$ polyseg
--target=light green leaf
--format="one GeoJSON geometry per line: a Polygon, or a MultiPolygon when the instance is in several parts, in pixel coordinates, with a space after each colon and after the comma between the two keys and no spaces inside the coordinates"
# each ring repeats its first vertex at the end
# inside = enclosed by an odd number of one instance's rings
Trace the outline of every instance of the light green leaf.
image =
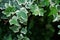
{"type": "Polygon", "coordinates": [[[31,7],[30,8],[33,15],[38,16],[36,15],[43,16],[44,15],[44,11],[43,8],[39,8],[36,3],[35,5],[31,5],[31,7]]]}
{"type": "Polygon", "coordinates": [[[17,17],[15,16],[13,16],[12,19],[9,20],[10,25],[15,24],[13,25],[19,26],[19,24],[17,20],[17,17]]]}
{"type": "Polygon", "coordinates": [[[27,27],[21,29],[21,33],[26,34],[27,32],[27,27]]]}
{"type": "Polygon", "coordinates": [[[27,22],[28,16],[27,15],[28,11],[24,8],[22,8],[16,12],[17,18],[21,21],[19,22],[23,23],[27,22]]]}

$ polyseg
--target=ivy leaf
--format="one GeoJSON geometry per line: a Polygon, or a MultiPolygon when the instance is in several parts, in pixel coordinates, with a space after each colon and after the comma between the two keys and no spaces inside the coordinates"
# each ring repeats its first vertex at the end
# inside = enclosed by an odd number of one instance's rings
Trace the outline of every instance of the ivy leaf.
{"type": "Polygon", "coordinates": [[[18,30],[22,27],[21,26],[17,26],[15,25],[9,28],[15,33],[20,31],[18,30]]]}
{"type": "Polygon", "coordinates": [[[21,23],[23,23],[27,22],[28,16],[27,15],[28,11],[24,8],[19,9],[21,10],[16,11],[17,18],[19,19],[21,23]]]}
{"type": "Polygon", "coordinates": [[[27,27],[21,29],[21,33],[26,34],[27,32],[27,27]]]}
{"type": "Polygon", "coordinates": [[[8,17],[11,16],[12,12],[15,12],[16,9],[14,8],[16,7],[10,6],[6,8],[5,11],[2,12],[8,17]]]}
{"type": "Polygon", "coordinates": [[[12,19],[9,20],[10,25],[15,24],[13,25],[19,26],[19,24],[17,20],[17,17],[15,16],[13,16],[12,19]]]}
{"type": "Polygon", "coordinates": [[[43,8],[39,8],[36,3],[35,5],[31,5],[30,9],[31,9],[32,14],[36,16],[39,15],[39,16],[43,16],[44,12],[43,8]]]}
{"type": "Polygon", "coordinates": [[[58,12],[57,8],[54,6],[55,7],[51,7],[50,10],[51,10],[48,16],[52,15],[56,15],[58,12]]]}

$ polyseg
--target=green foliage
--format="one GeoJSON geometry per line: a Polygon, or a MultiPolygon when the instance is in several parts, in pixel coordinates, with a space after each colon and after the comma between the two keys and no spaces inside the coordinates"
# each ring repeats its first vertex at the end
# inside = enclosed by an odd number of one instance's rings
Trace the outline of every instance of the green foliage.
{"type": "MultiPolygon", "coordinates": [[[[59,21],[60,19],[60,15],[57,13],[60,12],[60,4],[59,6],[60,0],[0,0],[0,9],[4,11],[1,11],[0,16],[0,23],[1,23],[0,26],[1,24],[0,29],[0,33],[1,37],[0,35],[0,40],[35,40],[33,39],[38,40],[41,40],[38,38],[38,39],[35,39],[35,37],[33,36],[36,36],[36,38],[37,38],[37,36],[36,35],[38,35],[39,31],[40,33],[42,33],[38,36],[42,35],[45,37],[43,37],[44,39],[42,40],[50,40],[50,36],[51,38],[54,32],[54,29],[52,25],[51,26],[51,22],[59,21]],[[37,24],[41,25],[37,27],[42,27],[40,28],[41,29],[37,28],[35,30],[36,25],[35,27],[36,23],[37,24]],[[28,39],[31,37],[27,36],[28,33],[29,35],[33,34],[31,39],[28,39]],[[33,15],[32,19],[31,17],[28,21],[29,16],[30,16],[33,15]],[[40,19],[41,15],[43,18],[40,19]],[[28,22],[29,20],[30,20],[29,25],[28,22]],[[33,31],[30,30],[35,29],[33,31]],[[39,18],[36,17],[39,16],[39,18]],[[2,20],[4,22],[1,22],[2,20]],[[43,27],[44,25],[45,27],[46,28],[43,27]],[[41,32],[40,31],[38,30],[41,30],[41,32]],[[3,33],[6,32],[8,33],[3,33]],[[35,19],[36,18],[38,19],[35,19]],[[49,31],[46,31],[47,30],[49,31]]],[[[60,28],[60,25],[58,25],[58,28],[60,28]]],[[[58,34],[60,34],[59,32],[58,34]]]]}

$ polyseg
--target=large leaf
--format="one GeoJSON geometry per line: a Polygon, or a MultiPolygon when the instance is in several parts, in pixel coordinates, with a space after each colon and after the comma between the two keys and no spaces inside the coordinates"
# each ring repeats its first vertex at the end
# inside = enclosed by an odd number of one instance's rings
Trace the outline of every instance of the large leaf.
{"type": "Polygon", "coordinates": [[[28,16],[27,15],[28,11],[24,8],[22,8],[16,12],[17,17],[20,21],[22,23],[27,22],[28,16]]]}
{"type": "Polygon", "coordinates": [[[19,24],[17,20],[17,17],[15,16],[13,16],[12,19],[9,20],[10,25],[15,24],[13,25],[19,26],[19,24]]]}

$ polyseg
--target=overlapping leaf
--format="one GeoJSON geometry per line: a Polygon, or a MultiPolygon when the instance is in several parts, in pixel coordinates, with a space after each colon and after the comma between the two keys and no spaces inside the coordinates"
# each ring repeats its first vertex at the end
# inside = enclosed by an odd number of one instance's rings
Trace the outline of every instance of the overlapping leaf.
{"type": "Polygon", "coordinates": [[[22,23],[27,22],[28,15],[27,17],[27,15],[28,11],[24,8],[22,8],[16,12],[17,17],[20,21],[22,23]]]}

